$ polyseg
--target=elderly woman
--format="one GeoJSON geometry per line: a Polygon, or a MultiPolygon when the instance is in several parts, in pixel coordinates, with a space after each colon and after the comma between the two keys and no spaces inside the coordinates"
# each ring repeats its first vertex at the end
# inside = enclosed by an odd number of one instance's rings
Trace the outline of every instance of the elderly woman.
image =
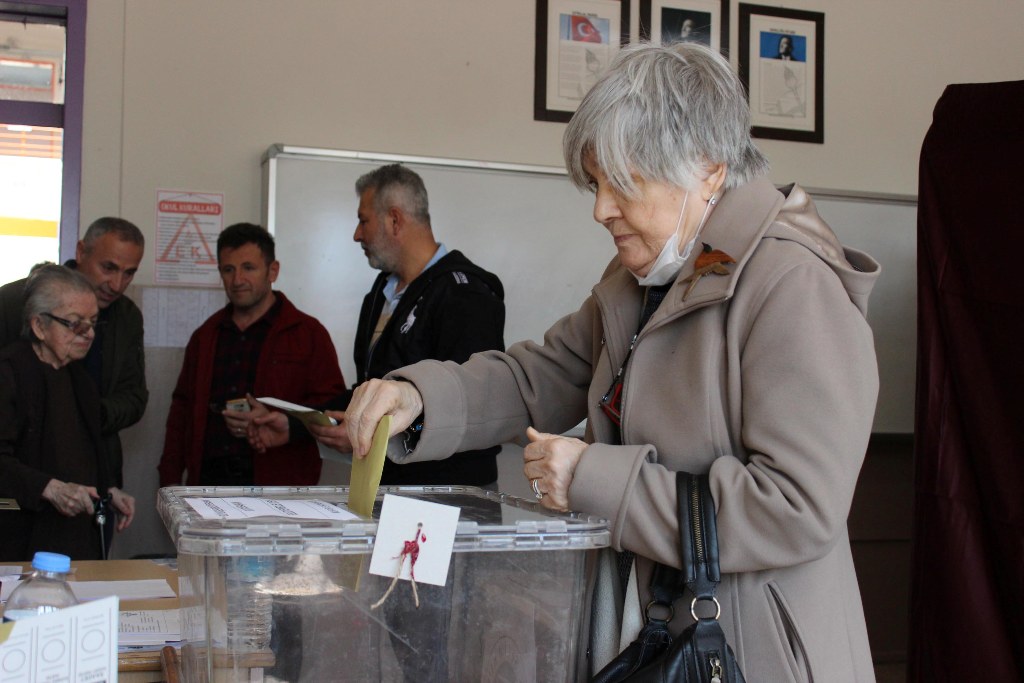
{"type": "MultiPolygon", "coordinates": [[[[870,257],[842,247],[807,197],[796,185],[778,189],[762,177],[768,165],[749,138],[749,114],[742,86],[722,56],[700,45],[685,43],[669,47],[637,46],[624,50],[583,101],[564,134],[564,156],[572,182],[595,193],[594,219],[609,231],[618,253],[581,308],[553,325],[541,345],[529,342],[477,355],[464,364],[425,362],[393,372],[392,380],[367,383],[356,393],[345,420],[357,457],[367,452],[374,427],[384,414],[393,414],[393,433],[411,426],[419,438],[410,453],[394,438],[389,456],[398,461],[431,459],[528,434],[524,472],[544,506],[590,512],[610,520],[613,548],[634,553],[638,593],[623,608],[634,615],[647,603],[652,561],[679,567],[675,472],[708,473],[716,508],[720,550],[722,625],[748,681],[871,681],[874,677],[846,522],[873,419],[878,383],[871,331],[865,319],[866,300],[879,269],[870,257]],[[556,436],[587,417],[585,440],[556,436]]],[[[677,633],[692,620],[687,610],[679,609],[671,626],[677,633]]]]}
{"type": "Polygon", "coordinates": [[[120,515],[116,526],[119,531],[130,525],[134,512],[134,498],[107,484],[114,479],[101,455],[99,394],[84,365],[74,362],[85,357],[94,339],[98,307],[93,287],[82,275],[65,267],[51,264],[36,268],[26,283],[23,337],[0,351],[0,497],[15,498],[21,510],[0,512],[0,556],[7,561],[29,560],[34,552],[42,550],[63,553],[75,559],[99,559],[103,554],[101,531],[94,518],[95,502],[109,492],[111,505],[120,515]]]}

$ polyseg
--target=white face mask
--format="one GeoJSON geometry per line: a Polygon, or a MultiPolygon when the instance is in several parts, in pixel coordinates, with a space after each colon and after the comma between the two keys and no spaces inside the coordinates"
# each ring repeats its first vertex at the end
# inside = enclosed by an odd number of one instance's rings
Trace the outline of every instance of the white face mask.
{"type": "Polygon", "coordinates": [[[676,278],[689,256],[712,207],[717,201],[714,195],[710,199],[694,236],[682,250],[679,249],[680,229],[688,198],[687,191],[682,205],[674,233],[667,241],[646,275],[642,277],[634,274],[640,286],[660,286],[666,284],[676,278]]]}

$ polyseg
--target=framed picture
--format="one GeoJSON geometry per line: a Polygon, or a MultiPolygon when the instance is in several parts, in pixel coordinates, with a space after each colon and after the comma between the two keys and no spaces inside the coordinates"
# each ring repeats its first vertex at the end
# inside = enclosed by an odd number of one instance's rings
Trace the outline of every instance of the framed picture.
{"type": "Polygon", "coordinates": [[[739,75],[747,87],[751,111],[752,133],[754,137],[818,143],[824,142],[823,120],[824,40],[824,14],[820,13],[739,3],[739,75]]]}
{"type": "Polygon", "coordinates": [[[698,42],[724,53],[729,48],[729,0],[640,0],[639,11],[639,26],[641,40],[647,40],[656,45],[666,45],[677,42],[698,42]]]}
{"type": "Polygon", "coordinates": [[[584,96],[604,71],[620,48],[629,41],[629,0],[537,0],[536,11],[535,97],[534,120],[568,122],[584,96]]]}

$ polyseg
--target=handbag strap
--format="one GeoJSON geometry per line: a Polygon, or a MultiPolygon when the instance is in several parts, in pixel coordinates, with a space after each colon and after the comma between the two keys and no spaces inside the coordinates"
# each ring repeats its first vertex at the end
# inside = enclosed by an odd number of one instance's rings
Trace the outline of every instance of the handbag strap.
{"type": "MultiPolygon", "coordinates": [[[[715,591],[720,580],[719,557],[715,509],[707,475],[696,475],[679,471],[676,476],[679,528],[681,551],[681,570],[659,563],[655,564],[650,583],[653,605],[669,607],[689,590],[697,601],[708,600],[716,602],[715,591]]],[[[650,605],[647,611],[651,618],[650,605]]]]}
{"type": "Polygon", "coordinates": [[[708,476],[677,472],[677,497],[681,546],[682,576],[686,586],[697,600],[714,600],[717,585],[720,581],[719,556],[715,507],[710,490],[708,476]]]}

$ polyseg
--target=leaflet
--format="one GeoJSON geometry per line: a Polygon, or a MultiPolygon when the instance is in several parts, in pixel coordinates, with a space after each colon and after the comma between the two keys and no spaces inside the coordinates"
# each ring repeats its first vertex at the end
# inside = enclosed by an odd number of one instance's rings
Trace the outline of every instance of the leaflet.
{"type": "Polygon", "coordinates": [[[74,683],[89,683],[97,681],[113,681],[117,679],[117,652],[118,600],[115,596],[0,625],[0,656],[2,679],[5,683],[31,683],[35,681],[68,681],[74,683]]]}

